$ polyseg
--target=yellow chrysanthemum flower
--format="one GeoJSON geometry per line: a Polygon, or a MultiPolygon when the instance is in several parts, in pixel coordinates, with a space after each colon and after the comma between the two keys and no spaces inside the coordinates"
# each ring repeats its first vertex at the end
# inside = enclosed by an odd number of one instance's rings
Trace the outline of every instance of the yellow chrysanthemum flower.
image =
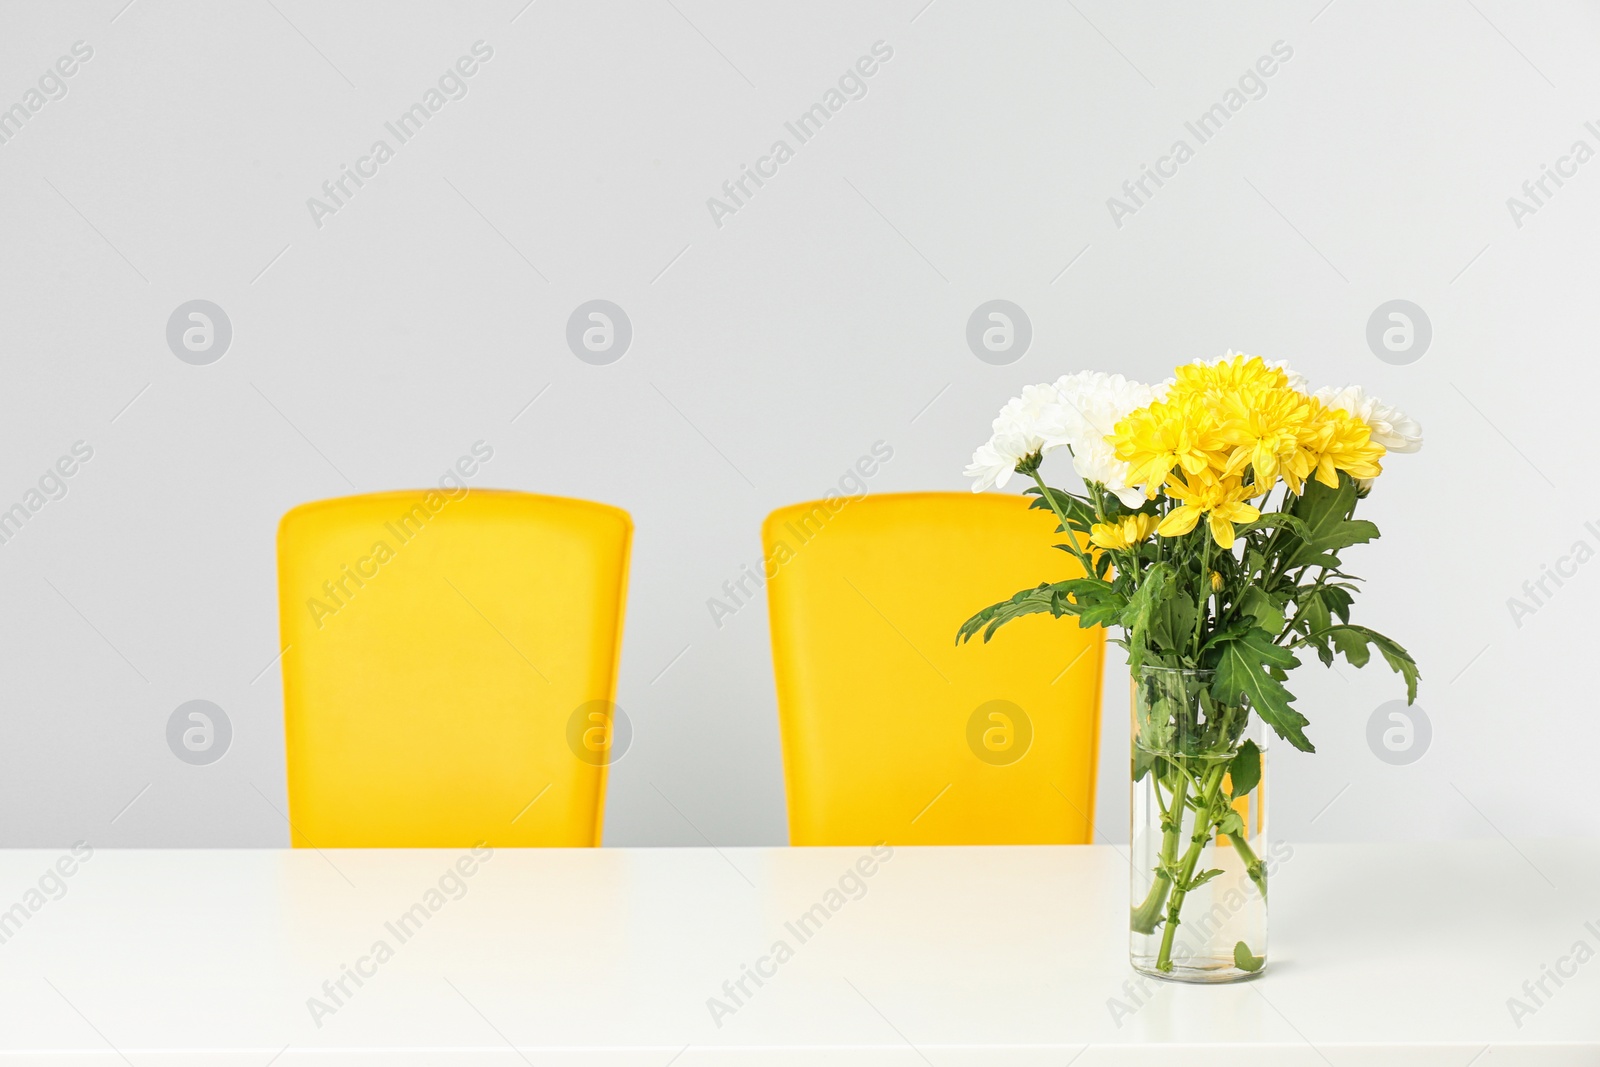
{"type": "Polygon", "coordinates": [[[1253,469],[1257,491],[1264,493],[1273,489],[1280,475],[1297,494],[1315,467],[1315,453],[1307,446],[1312,416],[1311,397],[1287,387],[1248,387],[1217,398],[1223,417],[1222,438],[1232,449],[1222,474],[1242,476],[1247,468],[1253,469]]]}
{"type": "Polygon", "coordinates": [[[1313,399],[1306,441],[1310,453],[1315,457],[1315,478],[1332,489],[1338,486],[1337,471],[1345,471],[1358,481],[1376,478],[1382,471],[1380,460],[1386,452],[1384,446],[1371,440],[1371,428],[1365,421],[1342,410],[1327,407],[1313,399]]]}
{"type": "Polygon", "coordinates": [[[1261,515],[1259,509],[1245,502],[1256,493],[1256,487],[1244,485],[1238,476],[1219,478],[1209,472],[1192,477],[1187,483],[1175,478],[1164,487],[1165,495],[1181,503],[1162,519],[1157,528],[1158,535],[1169,537],[1183,536],[1193,530],[1202,516],[1207,516],[1211,534],[1221,549],[1231,549],[1236,539],[1232,523],[1253,521],[1261,515]]]}
{"type": "MultiPolygon", "coordinates": [[[[1170,513],[1160,532],[1192,529],[1199,516],[1271,491],[1280,478],[1298,495],[1311,477],[1335,488],[1340,470],[1365,484],[1380,473],[1385,447],[1372,439],[1372,428],[1365,420],[1308,395],[1300,387],[1303,381],[1258,356],[1233,355],[1214,362],[1179,366],[1164,398],[1127,414],[1106,438],[1118,460],[1128,465],[1127,484],[1142,485],[1149,499],[1164,491],[1173,498],[1216,498],[1218,505],[1202,507],[1192,518],[1183,506],[1170,513]],[[1242,495],[1226,501],[1218,495],[1230,481],[1242,495]]],[[[1225,521],[1213,513],[1213,523],[1225,521]]]]}
{"type": "Polygon", "coordinates": [[[1176,368],[1174,372],[1174,382],[1168,393],[1168,399],[1192,396],[1208,399],[1257,390],[1289,388],[1289,378],[1283,369],[1269,366],[1262,357],[1237,354],[1213,363],[1194,363],[1176,368]]]}
{"type": "Polygon", "coordinates": [[[1154,533],[1160,516],[1137,514],[1123,517],[1119,522],[1093,524],[1090,530],[1090,540],[1093,545],[1103,550],[1124,550],[1144,542],[1154,533]]]}
{"type": "Polygon", "coordinates": [[[1146,495],[1153,499],[1175,467],[1191,477],[1224,466],[1227,449],[1214,410],[1199,398],[1190,396],[1177,400],[1158,401],[1131,413],[1117,423],[1108,438],[1118,459],[1129,464],[1128,485],[1146,485],[1146,495]]]}

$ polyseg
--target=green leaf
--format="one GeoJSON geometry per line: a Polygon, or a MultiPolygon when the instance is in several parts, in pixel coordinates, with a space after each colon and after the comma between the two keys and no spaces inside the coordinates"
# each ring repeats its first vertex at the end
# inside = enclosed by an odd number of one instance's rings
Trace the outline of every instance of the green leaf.
{"type": "Polygon", "coordinates": [[[1365,666],[1371,660],[1367,637],[1360,629],[1349,626],[1327,626],[1320,631],[1328,637],[1332,645],[1346,660],[1350,665],[1359,669],[1365,666]]]}
{"type": "Polygon", "coordinates": [[[1326,630],[1333,623],[1329,606],[1321,588],[1312,587],[1301,591],[1296,601],[1296,609],[1295,622],[1298,629],[1306,633],[1326,630]]]}
{"type": "Polygon", "coordinates": [[[1288,512],[1265,512],[1255,520],[1234,526],[1236,535],[1243,535],[1260,530],[1276,528],[1284,528],[1304,536],[1306,527],[1303,521],[1295,515],[1288,512]]]}
{"type": "Polygon", "coordinates": [[[1264,965],[1266,958],[1252,954],[1246,942],[1239,940],[1234,947],[1234,962],[1239,969],[1252,973],[1259,971],[1264,965]]]}
{"type": "Polygon", "coordinates": [[[985,630],[983,641],[987,642],[998,627],[1006,622],[1022,616],[1051,610],[1050,584],[1045,583],[1035,588],[1020,591],[1009,599],[982,609],[961,624],[955,642],[959,644],[969,640],[981,630],[985,630]]]}
{"type": "Polygon", "coordinates": [[[1094,510],[1087,501],[1071,493],[1053,488],[1049,490],[1050,496],[1048,501],[1036,486],[1026,488],[1025,493],[1038,498],[1030,503],[1030,508],[1051,510],[1051,499],[1055,502],[1056,507],[1066,516],[1072,527],[1086,534],[1096,521],[1094,510]]]}
{"type": "Polygon", "coordinates": [[[1163,563],[1152,566],[1145,571],[1137,588],[1116,620],[1128,633],[1130,656],[1130,666],[1136,668],[1143,663],[1143,653],[1149,642],[1149,632],[1154,611],[1166,592],[1173,571],[1170,564],[1163,563]]]}
{"type": "Polygon", "coordinates": [[[1095,576],[1105,581],[1109,581],[1107,576],[1113,565],[1111,553],[1107,552],[1102,552],[1094,560],[1095,576]]]}
{"type": "Polygon", "coordinates": [[[1313,633],[1300,642],[1296,642],[1297,645],[1302,643],[1309,644],[1313,647],[1323,665],[1330,667],[1334,664],[1335,655],[1325,634],[1313,633]]]}
{"type": "Polygon", "coordinates": [[[1420,671],[1413,657],[1400,645],[1385,635],[1369,630],[1370,639],[1377,645],[1390,669],[1402,676],[1406,682],[1408,704],[1415,702],[1420,675],[1420,671]]]}
{"type": "Polygon", "coordinates": [[[1376,646],[1390,668],[1403,677],[1406,683],[1408,704],[1415,702],[1420,674],[1420,670],[1409,652],[1391,638],[1365,626],[1344,624],[1331,626],[1307,636],[1311,640],[1326,639],[1353,667],[1364,667],[1370,660],[1369,644],[1376,646]]]}
{"type": "Polygon", "coordinates": [[[1056,583],[1058,606],[1057,615],[1078,615],[1080,628],[1109,625],[1118,621],[1126,608],[1127,598],[1117,591],[1109,584],[1097,578],[1079,578],[1056,583]],[[1068,593],[1072,598],[1071,602],[1065,599],[1068,593]]]}
{"type": "Polygon", "coordinates": [[[1203,885],[1214,878],[1225,873],[1222,869],[1209,869],[1195,876],[1184,888],[1186,892],[1191,891],[1203,885]]]}
{"type": "Polygon", "coordinates": [[[1245,828],[1243,821],[1237,812],[1229,808],[1217,824],[1217,833],[1232,836],[1243,835],[1245,828]]]}
{"type": "Polygon", "coordinates": [[[1331,489],[1316,480],[1307,482],[1304,493],[1291,504],[1294,515],[1301,520],[1304,529],[1295,529],[1293,535],[1286,540],[1284,571],[1290,571],[1312,566],[1335,568],[1339,565],[1337,550],[1376,539],[1380,535],[1376,525],[1366,520],[1354,520],[1349,517],[1355,505],[1357,497],[1355,482],[1346,474],[1340,473],[1338,489],[1331,489]]]}
{"type": "MultiPolygon", "coordinates": [[[[1153,614],[1149,634],[1152,647],[1163,649],[1175,649],[1186,646],[1192,636],[1197,608],[1194,598],[1185,591],[1169,584],[1168,594],[1153,614]]],[[[1147,653],[1146,662],[1150,659],[1147,653]]]]}
{"type": "Polygon", "coordinates": [[[1260,586],[1250,585],[1246,589],[1239,602],[1240,609],[1245,613],[1254,617],[1261,628],[1276,636],[1284,630],[1286,620],[1282,606],[1276,603],[1260,586]]]}
{"type": "Polygon", "coordinates": [[[1231,622],[1211,635],[1201,647],[1200,653],[1203,658],[1213,649],[1229,641],[1234,641],[1256,627],[1251,619],[1244,619],[1231,622]]]}
{"type": "Polygon", "coordinates": [[[1281,737],[1302,751],[1313,752],[1315,748],[1302,731],[1309,721],[1291,706],[1293,699],[1281,680],[1288,670],[1299,665],[1299,660],[1287,649],[1273,643],[1273,636],[1258,628],[1253,628],[1220,644],[1212,688],[1213,695],[1224,704],[1234,705],[1244,701],[1281,737]]]}
{"type": "Polygon", "coordinates": [[[1342,622],[1348,623],[1350,611],[1353,601],[1351,590],[1342,584],[1324,585],[1320,592],[1320,598],[1333,614],[1338,616],[1342,622]]]}
{"type": "Polygon", "coordinates": [[[1253,740],[1246,740],[1230,762],[1228,770],[1231,782],[1231,796],[1236,799],[1248,794],[1259,784],[1261,776],[1260,750],[1253,740]]]}
{"type": "Polygon", "coordinates": [[[1141,781],[1146,774],[1154,767],[1156,760],[1155,754],[1146,749],[1135,746],[1132,764],[1132,777],[1134,782],[1141,781]]]}
{"type": "Polygon", "coordinates": [[[982,632],[984,642],[988,642],[999,627],[1015,619],[1028,615],[1049,612],[1055,617],[1078,616],[1080,627],[1087,628],[1115,623],[1126,606],[1126,598],[1110,585],[1096,578],[1077,578],[1055,583],[1043,583],[1036,587],[1019,591],[1009,599],[983,609],[962,623],[955,638],[958,645],[982,632]]]}

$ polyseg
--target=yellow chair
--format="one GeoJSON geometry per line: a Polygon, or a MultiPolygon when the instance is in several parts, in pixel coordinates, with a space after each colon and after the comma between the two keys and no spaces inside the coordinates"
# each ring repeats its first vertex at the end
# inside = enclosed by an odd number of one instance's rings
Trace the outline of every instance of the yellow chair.
{"type": "Polygon", "coordinates": [[[1082,575],[1081,565],[1054,545],[1056,520],[1015,496],[957,493],[916,493],[802,503],[773,512],[762,527],[791,845],[1085,843],[1092,839],[1104,629],[1081,630],[1074,620],[1035,614],[1006,624],[988,644],[955,645],[957,626],[977,610],[1038,582],[1082,575]]]}
{"type": "Polygon", "coordinates": [[[285,514],[278,532],[280,618],[290,825],[295,846],[333,847],[598,846],[601,838],[603,804],[632,525],[626,511],[584,501],[500,491],[440,490],[377,493],[308,503],[285,514]]]}

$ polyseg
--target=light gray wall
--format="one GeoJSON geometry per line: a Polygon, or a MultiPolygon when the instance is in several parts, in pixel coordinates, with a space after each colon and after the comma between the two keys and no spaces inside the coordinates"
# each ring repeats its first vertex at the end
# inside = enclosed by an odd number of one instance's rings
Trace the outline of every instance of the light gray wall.
{"type": "MultiPolygon", "coordinates": [[[[1594,833],[1584,756],[1600,742],[1589,671],[1600,563],[1587,563],[1518,621],[1506,601],[1581,541],[1600,549],[1600,507],[1593,504],[1594,252],[1600,216],[1600,161],[1588,161],[1519,220],[1506,201],[1579,142],[1600,150],[1593,5],[1472,0],[1133,5],[952,0],[761,5],[720,0],[429,4],[104,2],[0,7],[0,107],[13,104],[80,40],[94,53],[0,150],[0,506],[11,506],[79,440],[94,454],[0,551],[0,844],[275,845],[286,843],[273,564],[275,520],[305,499],[428,483],[480,439],[495,450],[476,483],[607,500],[638,522],[620,696],[637,738],[611,779],[608,844],[776,843],[786,835],[764,603],[714,625],[705,601],[758,554],[758,522],[773,506],[821,494],[878,439],[894,448],[872,491],[963,487],[962,468],[999,405],[1023,385],[1089,366],[1157,379],[1174,363],[1235,347],[1291,360],[1319,385],[1358,381],[1423,420],[1426,450],[1396,459],[1365,511],[1387,534],[1348,560],[1372,581],[1360,615],[1409,644],[1422,666],[1432,744],[1418,762],[1390,767],[1368,748],[1368,718],[1399,689],[1387,671],[1307,668],[1294,681],[1321,752],[1275,756],[1274,831],[1293,840],[1594,833]],[[965,341],[968,316],[990,299],[1013,300],[1032,321],[1031,347],[1010,366],[980,362],[965,341]],[[234,736],[219,763],[191,767],[168,751],[167,719],[192,698],[225,708],[234,736]],[[621,361],[594,367],[568,350],[568,315],[597,297],[625,308],[634,336],[621,361]],[[219,362],[190,366],[168,347],[168,316],[193,298],[224,308],[234,336],[219,362]],[[1420,360],[1391,366],[1367,346],[1368,317],[1393,298],[1424,308],[1434,336],[1420,360]],[[408,144],[384,129],[479,40],[494,52],[408,144]],[[808,144],[784,129],[881,40],[894,53],[808,144]],[[1204,145],[1187,128],[1278,43],[1293,53],[1204,145]],[[396,154],[319,227],[306,202],[382,137],[396,154]],[[720,226],[706,202],[782,138],[794,155],[720,226]],[[1183,138],[1195,153],[1130,216],[1114,219],[1107,200],[1183,138]]],[[[1113,839],[1126,833],[1124,687],[1107,684],[1100,821],[1113,839]]]]}

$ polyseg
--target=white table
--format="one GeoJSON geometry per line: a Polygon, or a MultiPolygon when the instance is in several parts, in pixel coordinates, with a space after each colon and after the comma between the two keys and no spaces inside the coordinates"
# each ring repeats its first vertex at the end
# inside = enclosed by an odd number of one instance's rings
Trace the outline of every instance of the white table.
{"type": "MultiPolygon", "coordinates": [[[[497,850],[403,942],[385,925],[419,902],[463,853],[451,851],[96,851],[35,911],[0,924],[0,1063],[96,1064],[603,1064],[1046,1064],[1407,1065],[1600,1064],[1600,956],[1586,962],[1517,1027],[1506,1002],[1581,941],[1600,952],[1600,843],[1491,841],[1417,845],[1299,846],[1274,875],[1269,972],[1254,982],[1222,987],[1136,986],[1125,960],[1126,865],[1117,847],[899,848],[804,942],[784,925],[824,899],[868,849],[720,849],[497,850]],[[794,950],[718,1027],[706,1004],[767,952],[780,939],[794,950]],[[335,1004],[322,985],[357,964],[370,973],[335,1004]],[[316,1025],[306,1001],[316,995],[334,1010],[316,1025]],[[360,962],[381,939],[394,955],[360,962]]],[[[17,902],[66,851],[0,852],[0,909],[17,902]]]]}

